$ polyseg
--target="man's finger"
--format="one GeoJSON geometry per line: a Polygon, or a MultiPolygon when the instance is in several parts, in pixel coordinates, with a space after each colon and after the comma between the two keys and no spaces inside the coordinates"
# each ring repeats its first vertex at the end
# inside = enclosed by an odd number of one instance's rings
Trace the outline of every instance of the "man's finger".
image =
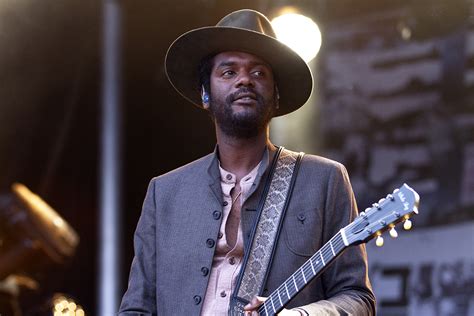
{"type": "MultiPolygon", "coordinates": [[[[245,306],[244,309],[246,311],[246,315],[254,315],[254,313],[250,313],[253,312],[267,299],[265,297],[261,297],[257,296],[253,298],[250,303],[245,306]]],[[[255,313],[256,316],[258,314],[256,313],[255,313]]]]}

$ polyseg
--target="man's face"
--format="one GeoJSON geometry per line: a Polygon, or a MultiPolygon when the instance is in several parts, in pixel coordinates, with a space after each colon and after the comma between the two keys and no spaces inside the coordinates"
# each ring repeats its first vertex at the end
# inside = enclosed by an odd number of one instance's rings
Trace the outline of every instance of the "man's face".
{"type": "Polygon", "coordinates": [[[249,138],[254,137],[260,132],[265,130],[274,114],[278,100],[275,94],[275,84],[272,69],[266,62],[256,56],[241,52],[224,52],[214,56],[210,80],[210,88],[211,92],[209,104],[209,109],[215,119],[216,123],[226,135],[238,138],[249,138]]]}

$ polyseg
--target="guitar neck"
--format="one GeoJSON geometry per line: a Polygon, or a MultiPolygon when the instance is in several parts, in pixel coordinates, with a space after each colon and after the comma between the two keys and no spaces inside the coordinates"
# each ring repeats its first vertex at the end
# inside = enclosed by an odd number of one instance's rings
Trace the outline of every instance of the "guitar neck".
{"type": "Polygon", "coordinates": [[[258,308],[259,315],[274,315],[281,311],[292,298],[297,294],[313,279],[318,276],[324,271],[325,267],[331,263],[347,246],[345,245],[341,231],[340,231],[296,271],[282,284],[273,292],[268,297],[266,301],[258,308]]]}

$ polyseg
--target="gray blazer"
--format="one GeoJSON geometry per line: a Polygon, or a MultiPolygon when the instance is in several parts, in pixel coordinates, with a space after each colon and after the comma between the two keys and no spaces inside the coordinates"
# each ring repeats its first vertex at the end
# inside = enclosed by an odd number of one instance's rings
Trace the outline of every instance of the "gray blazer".
{"type": "MultiPolygon", "coordinates": [[[[212,153],[187,165],[151,180],[134,237],[135,256],[131,267],[128,288],[122,300],[119,315],[200,315],[222,217],[222,196],[217,155],[212,153]]],[[[263,295],[268,295],[282,283],[327,241],[356,216],[357,208],[346,170],[341,164],[318,156],[305,155],[302,161],[291,200],[283,223],[274,258],[263,295]]],[[[288,307],[303,306],[312,315],[375,315],[375,299],[368,279],[366,253],[363,245],[347,249],[318,279],[313,280],[304,290],[295,297],[288,307]]],[[[264,159],[248,199],[242,206],[241,220],[245,246],[247,245],[263,186],[269,163],[264,159]]]]}

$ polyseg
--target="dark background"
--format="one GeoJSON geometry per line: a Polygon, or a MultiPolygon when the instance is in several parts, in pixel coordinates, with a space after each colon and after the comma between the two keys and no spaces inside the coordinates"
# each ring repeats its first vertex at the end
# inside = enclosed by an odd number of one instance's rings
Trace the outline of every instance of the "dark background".
{"type": "MultiPolygon", "coordinates": [[[[25,310],[34,310],[38,297],[45,298],[52,292],[64,292],[74,297],[89,312],[96,310],[98,204],[99,156],[102,44],[102,3],[98,1],[72,0],[63,1],[3,0],[0,4],[0,191],[7,193],[12,182],[21,182],[37,193],[60,213],[77,231],[81,240],[75,257],[57,273],[46,275],[41,282],[42,290],[38,293],[30,293],[23,302],[25,310]]],[[[134,0],[121,2],[123,22],[122,44],[123,54],[122,102],[123,190],[120,195],[124,211],[123,234],[123,282],[125,286],[132,255],[132,237],[148,182],[153,177],[184,164],[212,151],[215,142],[213,126],[206,114],[180,97],[167,82],[162,65],[167,48],[176,37],[193,28],[215,24],[222,17],[235,9],[252,8],[270,15],[282,1],[168,1],[134,0]]],[[[418,28],[419,38],[436,37],[456,27],[455,21],[460,17],[466,19],[469,11],[453,8],[454,13],[437,18],[436,7],[445,11],[457,6],[443,6],[444,1],[321,0],[292,2],[310,10],[306,13],[316,19],[322,31],[323,45],[321,54],[325,54],[325,29],[364,16],[410,7],[426,9],[431,24],[426,28],[418,28]]],[[[462,4],[461,8],[469,8],[466,1],[453,1],[462,4]]],[[[397,22],[386,27],[396,30],[397,22]]]]}

